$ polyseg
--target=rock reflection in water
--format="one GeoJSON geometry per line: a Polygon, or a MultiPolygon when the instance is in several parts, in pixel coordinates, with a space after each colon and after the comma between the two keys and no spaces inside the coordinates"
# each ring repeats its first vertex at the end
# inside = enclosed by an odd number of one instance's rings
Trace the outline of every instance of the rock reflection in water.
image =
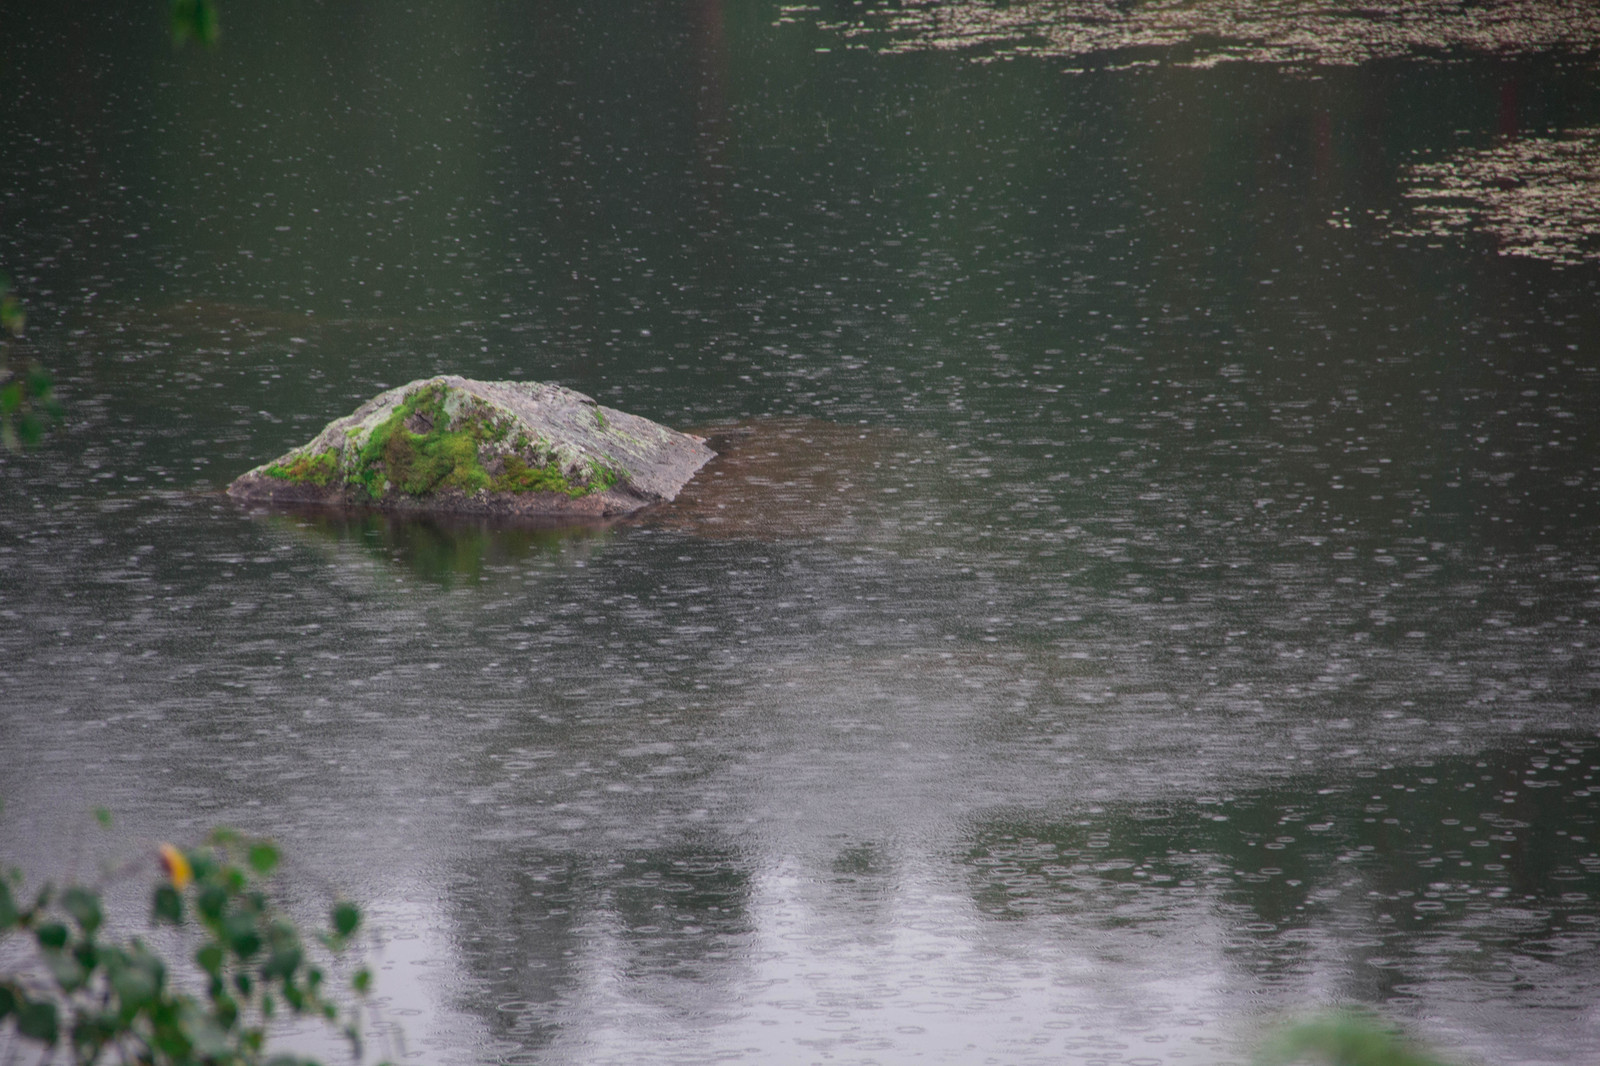
{"type": "Polygon", "coordinates": [[[897,504],[917,500],[916,511],[925,515],[939,508],[938,461],[934,440],[880,427],[842,425],[814,419],[777,418],[697,431],[708,437],[719,454],[671,502],[650,508],[626,524],[615,521],[550,523],[489,521],[443,516],[409,516],[305,507],[256,512],[276,527],[292,530],[321,547],[358,545],[375,557],[403,565],[423,579],[442,585],[485,580],[486,571],[534,556],[555,556],[575,552],[583,559],[605,544],[619,527],[637,522],[646,528],[718,539],[776,540],[845,537],[871,538],[873,532],[898,527],[897,504]]]}
{"type": "Polygon", "coordinates": [[[583,561],[606,543],[612,533],[608,524],[547,524],[496,522],[441,516],[402,516],[373,511],[347,512],[313,508],[255,512],[273,527],[298,534],[298,538],[336,556],[353,546],[376,558],[401,566],[423,580],[442,586],[487,581],[491,571],[535,558],[565,557],[583,561]]]}
{"type": "Polygon", "coordinates": [[[934,50],[960,51],[983,63],[1032,54],[1078,58],[1133,49],[1171,49],[1171,61],[1201,67],[1231,61],[1316,65],[1349,65],[1383,58],[1424,57],[1457,50],[1502,55],[1588,50],[1600,40],[1600,16],[1593,5],[1573,0],[1373,0],[1358,7],[1311,0],[1204,0],[1197,2],[1116,3],[1109,0],[953,0],[910,0],[904,3],[863,8],[856,18],[821,23],[851,39],[864,39],[888,53],[934,50]]]}

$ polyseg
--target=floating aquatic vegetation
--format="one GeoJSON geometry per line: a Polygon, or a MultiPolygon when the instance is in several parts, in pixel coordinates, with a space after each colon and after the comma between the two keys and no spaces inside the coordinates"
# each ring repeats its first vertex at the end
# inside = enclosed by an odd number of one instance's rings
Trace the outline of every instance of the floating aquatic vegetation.
{"type": "Polygon", "coordinates": [[[1507,142],[1490,148],[1460,152],[1445,159],[1411,166],[1405,174],[1406,196],[1414,204],[1414,219],[1394,231],[1398,236],[1454,237],[1476,229],[1496,236],[1500,254],[1537,258],[1568,266],[1600,259],[1600,127],[1573,131],[1563,138],[1531,138],[1507,142]]]}
{"type": "MultiPolygon", "coordinates": [[[[1369,0],[1359,5],[1326,0],[1010,0],[905,0],[892,8],[873,8],[851,20],[821,22],[827,28],[886,53],[938,50],[961,52],[982,63],[1028,55],[1079,57],[1137,49],[1171,49],[1166,61],[1198,67],[1241,60],[1297,65],[1351,65],[1375,59],[1435,55],[1462,51],[1502,56],[1543,51],[1589,51],[1600,45],[1600,9],[1587,0],[1369,0]]],[[[785,9],[786,17],[793,20],[797,9],[785,9]]]]}

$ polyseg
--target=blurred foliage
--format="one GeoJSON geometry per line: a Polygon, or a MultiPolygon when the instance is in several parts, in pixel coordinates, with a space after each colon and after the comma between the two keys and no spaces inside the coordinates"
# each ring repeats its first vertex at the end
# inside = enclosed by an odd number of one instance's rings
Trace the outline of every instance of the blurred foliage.
{"type": "Polygon", "coordinates": [[[9,279],[0,274],[0,447],[13,452],[38,443],[48,422],[61,416],[62,410],[54,395],[52,377],[37,361],[17,359],[11,351],[12,344],[21,339],[26,323],[26,315],[20,301],[12,291],[9,279]]]}
{"type": "Polygon", "coordinates": [[[54,396],[52,377],[37,361],[29,361],[21,369],[0,371],[0,409],[0,443],[6,450],[15,452],[38,443],[49,420],[60,417],[63,409],[54,396]]]}
{"type": "MultiPolygon", "coordinates": [[[[47,884],[28,899],[16,870],[0,876],[0,943],[9,959],[22,955],[6,940],[32,939],[32,961],[17,973],[0,974],[0,1035],[42,1048],[43,1061],[88,1065],[103,1061],[169,1066],[307,1066],[312,1060],[267,1052],[268,1027],[282,1015],[319,1017],[342,1031],[359,1062],[363,1049],[356,1020],[330,997],[327,971],[312,958],[342,952],[361,925],[360,910],[344,900],[331,906],[327,928],[314,933],[310,946],[294,923],[275,907],[262,887],[280,863],[274,844],[219,828],[205,847],[185,850],[166,843],[159,848],[161,872],[151,894],[151,923],[198,930],[183,942],[197,946],[188,959],[170,958],[141,939],[116,940],[106,936],[101,887],[72,884],[59,890],[47,884]],[[203,996],[182,990],[202,988],[203,996]]],[[[356,994],[370,989],[370,972],[362,967],[350,980],[356,994]]]]}
{"type": "MultiPolygon", "coordinates": [[[[37,361],[29,361],[19,367],[10,365],[9,352],[0,368],[0,447],[15,452],[38,443],[49,420],[61,418],[62,408],[54,397],[52,377],[37,361]]],[[[175,46],[181,46],[192,40],[204,45],[215,44],[220,32],[216,0],[170,0],[169,23],[175,46]]],[[[19,298],[12,292],[9,279],[0,274],[0,347],[6,340],[21,337],[26,323],[26,314],[19,298]]]]}
{"type": "Polygon", "coordinates": [[[25,327],[26,316],[19,299],[10,290],[10,279],[0,275],[0,333],[14,337],[20,337],[25,327]]]}
{"type": "Polygon", "coordinates": [[[180,46],[191,40],[204,45],[214,44],[220,32],[216,0],[170,0],[170,26],[175,45],[180,46]]]}
{"type": "Polygon", "coordinates": [[[1304,1063],[1316,1066],[1453,1066],[1449,1062],[1436,1056],[1408,1039],[1397,1029],[1374,1015],[1353,1011],[1335,1011],[1291,1023],[1272,1036],[1263,1046],[1255,1060],[1257,1066],[1287,1066],[1304,1063]]]}

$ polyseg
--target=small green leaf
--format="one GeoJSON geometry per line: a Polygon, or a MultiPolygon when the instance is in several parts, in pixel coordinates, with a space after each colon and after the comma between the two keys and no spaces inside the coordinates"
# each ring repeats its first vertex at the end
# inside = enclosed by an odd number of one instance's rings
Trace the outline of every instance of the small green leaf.
{"type": "Polygon", "coordinates": [[[171,883],[162,883],[155,888],[152,903],[152,912],[154,920],[168,922],[174,925],[181,925],[183,921],[183,903],[181,895],[171,883]]]}
{"type": "Polygon", "coordinates": [[[16,1024],[18,1032],[27,1037],[52,1046],[56,1043],[59,1033],[59,1026],[56,1007],[54,1003],[43,1001],[24,1001],[19,1003],[16,1013],[16,1024]]]}
{"type": "Polygon", "coordinates": [[[260,950],[262,941],[253,916],[242,912],[234,912],[226,917],[223,922],[223,931],[226,942],[235,955],[242,959],[250,957],[260,950]]]}
{"type": "Polygon", "coordinates": [[[108,972],[117,968],[131,965],[131,958],[128,952],[119,946],[113,944],[102,946],[99,950],[99,962],[106,968],[108,972]]]}
{"type": "Polygon", "coordinates": [[[355,931],[360,922],[360,910],[355,904],[347,901],[341,901],[335,905],[332,911],[332,925],[338,937],[348,937],[355,931]]]}
{"type": "Polygon", "coordinates": [[[229,946],[237,957],[241,959],[247,959],[258,953],[261,948],[261,939],[254,930],[237,932],[229,938],[229,946]]]}
{"type": "Polygon", "coordinates": [[[222,994],[214,997],[213,1002],[214,1015],[221,1026],[226,1029],[231,1029],[236,1026],[239,1016],[239,1009],[238,1004],[232,997],[222,994]]]}
{"type": "Polygon", "coordinates": [[[264,876],[269,875],[277,867],[279,860],[279,851],[271,842],[260,841],[251,845],[248,855],[248,861],[257,874],[264,876]]]}
{"type": "Polygon", "coordinates": [[[211,855],[199,850],[185,851],[184,856],[191,868],[191,876],[197,883],[206,881],[211,878],[217,869],[217,865],[211,855]]]}
{"type": "Polygon", "coordinates": [[[352,987],[357,993],[366,994],[370,990],[372,982],[371,972],[366,967],[356,971],[351,980],[352,987]]]}
{"type": "Polygon", "coordinates": [[[261,970],[261,975],[265,981],[280,977],[286,981],[291,979],[303,961],[303,951],[296,945],[290,945],[273,951],[261,970]]]}
{"type": "Polygon", "coordinates": [[[26,372],[26,383],[28,391],[35,397],[43,397],[52,391],[53,385],[53,379],[49,372],[41,364],[34,362],[29,365],[26,372]]]}
{"type": "Polygon", "coordinates": [[[64,925],[57,923],[46,923],[37,927],[35,934],[39,944],[42,948],[59,950],[64,947],[68,938],[68,929],[64,925]]]}
{"type": "Polygon", "coordinates": [[[45,962],[56,982],[63,992],[72,993],[84,984],[88,976],[87,972],[77,959],[70,955],[52,951],[44,953],[45,962]]]}
{"type": "Polygon", "coordinates": [[[113,820],[112,814],[110,810],[103,806],[96,806],[93,811],[94,817],[101,826],[107,828],[111,827],[113,820]]]}
{"type": "Polygon", "coordinates": [[[138,1011],[154,1001],[159,994],[164,977],[164,971],[159,961],[147,954],[130,960],[129,965],[116,968],[110,975],[111,986],[124,1010],[138,1011]]]}
{"type": "Polygon", "coordinates": [[[196,961],[203,971],[215,978],[220,975],[224,960],[224,955],[221,946],[213,942],[205,944],[196,951],[196,961]]]}
{"type": "Polygon", "coordinates": [[[68,888],[63,894],[61,902],[63,907],[85,932],[92,936],[104,921],[98,894],[82,886],[75,885],[68,888]]]}
{"type": "Polygon", "coordinates": [[[80,1061],[86,1061],[81,1050],[91,1048],[102,1048],[116,1038],[121,1029],[117,1016],[108,1010],[98,1012],[86,1009],[79,1013],[71,1031],[71,1042],[74,1047],[80,1049],[80,1061]]]}
{"type": "Polygon", "coordinates": [[[196,900],[197,906],[202,916],[209,922],[215,922],[220,920],[227,904],[227,892],[222,888],[214,884],[206,884],[200,889],[196,900]]]}

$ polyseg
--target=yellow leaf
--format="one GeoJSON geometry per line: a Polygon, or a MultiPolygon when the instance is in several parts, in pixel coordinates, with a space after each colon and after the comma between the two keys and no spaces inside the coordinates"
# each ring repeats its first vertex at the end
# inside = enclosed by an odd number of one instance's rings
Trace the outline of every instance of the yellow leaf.
{"type": "Polygon", "coordinates": [[[179,849],[168,843],[162,843],[159,848],[162,865],[175,888],[182,890],[193,878],[192,868],[188,860],[179,849]]]}

